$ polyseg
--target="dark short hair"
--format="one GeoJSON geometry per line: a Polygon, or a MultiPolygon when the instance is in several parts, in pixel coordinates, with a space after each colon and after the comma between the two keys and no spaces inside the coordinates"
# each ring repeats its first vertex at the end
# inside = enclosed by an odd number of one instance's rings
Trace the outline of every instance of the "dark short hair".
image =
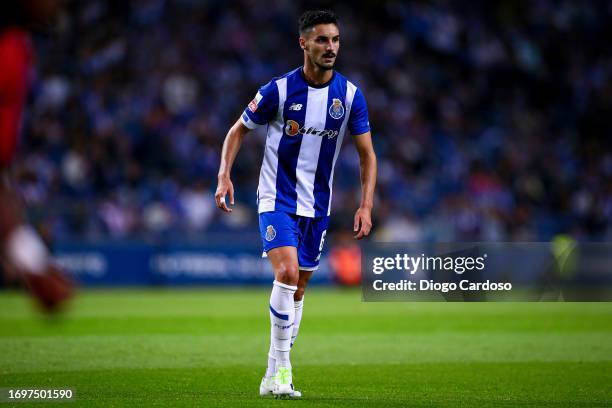
{"type": "Polygon", "coordinates": [[[305,31],[319,24],[334,24],[338,27],[338,19],[336,15],[332,11],[328,10],[310,10],[303,13],[298,20],[299,32],[301,34],[305,33],[305,31]]]}

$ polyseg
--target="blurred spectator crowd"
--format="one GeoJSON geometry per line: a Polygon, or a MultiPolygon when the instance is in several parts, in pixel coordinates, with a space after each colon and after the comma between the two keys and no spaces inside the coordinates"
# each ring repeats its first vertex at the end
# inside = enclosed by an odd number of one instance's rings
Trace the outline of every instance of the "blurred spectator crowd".
{"type": "MultiPolygon", "coordinates": [[[[349,5],[331,4],[341,19],[341,45],[337,69],[363,89],[369,106],[370,120],[379,160],[379,178],[374,218],[376,239],[385,240],[539,241],[566,232],[582,240],[612,240],[612,51],[612,1],[509,1],[353,2],[349,5]]],[[[226,133],[261,85],[303,63],[297,40],[297,18],[306,8],[327,6],[325,2],[257,1],[151,0],[111,1],[70,2],[54,33],[37,38],[37,72],[24,129],[21,157],[15,170],[33,220],[53,239],[159,238],[200,237],[224,231],[255,232],[257,223],[255,197],[266,129],[248,134],[232,173],[238,203],[230,217],[217,211],[213,198],[221,146],[226,133]]],[[[334,228],[350,230],[360,194],[357,154],[348,136],[336,168],[333,213],[334,228]]]]}

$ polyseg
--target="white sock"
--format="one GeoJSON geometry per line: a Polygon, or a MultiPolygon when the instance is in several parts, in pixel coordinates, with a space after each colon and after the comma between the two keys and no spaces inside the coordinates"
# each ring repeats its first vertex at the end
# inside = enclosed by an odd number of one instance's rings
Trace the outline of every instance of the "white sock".
{"type": "Polygon", "coordinates": [[[294,307],[295,315],[294,320],[293,331],[291,341],[291,345],[292,347],[295,342],[296,338],[298,334],[299,329],[302,316],[304,300],[302,296],[302,300],[298,301],[294,301],[294,307]]]}
{"type": "Polygon", "coordinates": [[[272,343],[274,347],[277,367],[291,367],[289,358],[295,313],[293,296],[298,287],[280,283],[282,282],[274,281],[270,301],[270,314],[272,343]]]}
{"type": "Polygon", "coordinates": [[[271,338],[270,346],[268,354],[268,363],[266,372],[265,377],[270,378],[274,376],[276,372],[276,360],[275,351],[271,338]]]}
{"type": "Polygon", "coordinates": [[[7,241],[7,254],[13,265],[30,273],[43,274],[48,261],[48,253],[44,244],[40,238],[30,226],[23,225],[14,229],[10,234],[7,241]]]}
{"type": "MultiPolygon", "coordinates": [[[[303,297],[301,301],[294,301],[294,307],[295,313],[293,329],[291,340],[291,348],[294,343],[297,336],[302,315],[303,307],[303,297]]],[[[276,372],[276,359],[275,352],[272,339],[271,338],[270,345],[268,356],[268,362],[265,377],[270,378],[274,376],[276,372]]]]}

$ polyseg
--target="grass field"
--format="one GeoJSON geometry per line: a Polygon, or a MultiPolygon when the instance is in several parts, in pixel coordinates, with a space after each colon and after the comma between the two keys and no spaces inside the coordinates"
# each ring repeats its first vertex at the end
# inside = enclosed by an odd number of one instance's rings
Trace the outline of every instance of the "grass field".
{"type": "MultiPolygon", "coordinates": [[[[265,368],[270,326],[267,315],[268,288],[256,289],[124,290],[84,291],[64,319],[49,322],[33,312],[28,299],[19,294],[0,292],[0,387],[76,389],[76,402],[68,406],[255,406],[286,405],[311,406],[504,406],[508,407],[525,406],[583,407],[612,406],[612,303],[361,303],[359,291],[312,289],[306,296],[301,332],[292,353],[295,385],[305,394],[303,400],[280,401],[258,397],[258,385],[265,368]]],[[[55,405],[50,403],[35,403],[37,407],[55,405]]]]}

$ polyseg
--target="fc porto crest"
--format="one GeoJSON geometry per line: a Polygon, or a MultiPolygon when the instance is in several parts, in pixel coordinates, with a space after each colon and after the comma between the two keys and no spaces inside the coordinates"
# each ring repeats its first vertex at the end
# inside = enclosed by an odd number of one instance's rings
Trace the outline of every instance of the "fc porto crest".
{"type": "Polygon", "coordinates": [[[344,115],[345,111],[345,110],[340,99],[336,98],[334,98],[330,107],[329,108],[329,115],[334,119],[339,119],[344,115]]]}
{"type": "Polygon", "coordinates": [[[265,238],[268,242],[273,241],[276,236],[276,232],[272,225],[268,225],[266,229],[266,233],[265,238]]]}

